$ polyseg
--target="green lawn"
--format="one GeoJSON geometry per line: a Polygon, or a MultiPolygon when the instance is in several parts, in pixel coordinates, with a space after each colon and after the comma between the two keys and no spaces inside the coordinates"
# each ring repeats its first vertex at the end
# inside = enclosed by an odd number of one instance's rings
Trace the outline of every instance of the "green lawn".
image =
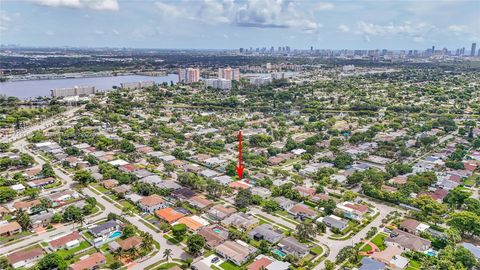
{"type": "Polygon", "coordinates": [[[373,248],[369,245],[367,244],[359,251],[366,252],[373,250],[371,249],[373,248]]]}
{"type": "Polygon", "coordinates": [[[160,269],[164,270],[172,268],[176,266],[179,266],[179,264],[171,262],[167,263],[165,263],[160,265],[159,267],[155,268],[155,270],[160,270],[160,269]]]}
{"type": "Polygon", "coordinates": [[[91,246],[88,241],[84,241],[80,243],[79,246],[76,247],[69,250],[63,249],[57,251],[57,255],[58,254],[63,258],[65,258],[77,252],[87,248],[91,246]]]}
{"type": "Polygon", "coordinates": [[[385,234],[380,233],[381,234],[377,234],[371,241],[373,243],[381,250],[384,250],[386,247],[385,242],[384,244],[386,236],[387,237],[385,234]]]}
{"type": "Polygon", "coordinates": [[[324,249],[320,246],[315,246],[311,248],[310,251],[312,253],[316,255],[318,255],[322,254],[323,250],[324,249]]]}
{"type": "Polygon", "coordinates": [[[227,261],[220,264],[220,267],[225,270],[240,270],[242,269],[238,266],[229,261],[227,261]]]}
{"type": "Polygon", "coordinates": [[[409,267],[416,268],[416,269],[420,269],[421,267],[421,263],[415,260],[410,260],[409,263],[409,267]]]}

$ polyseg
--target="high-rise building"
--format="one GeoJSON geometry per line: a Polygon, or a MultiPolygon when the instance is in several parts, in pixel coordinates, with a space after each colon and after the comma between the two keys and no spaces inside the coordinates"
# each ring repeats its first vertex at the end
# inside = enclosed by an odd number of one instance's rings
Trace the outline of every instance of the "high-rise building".
{"type": "Polygon", "coordinates": [[[472,43],[471,48],[471,52],[470,56],[475,56],[476,48],[476,43],[472,43]]]}
{"type": "Polygon", "coordinates": [[[229,67],[225,68],[219,68],[218,71],[218,78],[223,79],[230,80],[234,80],[239,81],[240,79],[240,72],[239,68],[234,68],[229,67]]]}
{"type": "Polygon", "coordinates": [[[198,82],[199,80],[199,69],[197,68],[187,68],[183,69],[179,68],[178,71],[178,81],[182,83],[189,83],[198,82]]]}
{"type": "Polygon", "coordinates": [[[435,53],[435,46],[432,46],[431,52],[433,56],[435,53]]]}

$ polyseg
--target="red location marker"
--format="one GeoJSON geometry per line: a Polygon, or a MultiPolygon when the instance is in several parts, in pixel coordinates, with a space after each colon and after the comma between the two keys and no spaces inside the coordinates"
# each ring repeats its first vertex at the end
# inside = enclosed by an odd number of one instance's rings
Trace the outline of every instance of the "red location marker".
{"type": "Polygon", "coordinates": [[[242,164],[242,134],[241,129],[238,134],[238,152],[239,150],[238,159],[238,164],[236,167],[237,174],[240,180],[243,178],[243,172],[245,167],[242,164]]]}

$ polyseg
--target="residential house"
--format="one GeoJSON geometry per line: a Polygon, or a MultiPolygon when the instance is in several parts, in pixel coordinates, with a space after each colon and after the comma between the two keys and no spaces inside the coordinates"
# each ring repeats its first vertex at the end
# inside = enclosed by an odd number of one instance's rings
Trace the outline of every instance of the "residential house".
{"type": "Polygon", "coordinates": [[[213,180],[214,180],[219,183],[226,186],[227,185],[231,182],[233,181],[231,177],[227,175],[221,175],[223,176],[218,176],[213,178],[213,180]]]}
{"type": "Polygon", "coordinates": [[[235,213],[221,221],[221,224],[225,226],[232,226],[238,229],[249,230],[258,225],[259,222],[260,221],[251,215],[243,213],[235,213]]]}
{"type": "Polygon", "coordinates": [[[263,270],[261,269],[270,270],[286,270],[290,269],[290,263],[286,262],[282,262],[275,259],[271,257],[268,257],[262,254],[260,254],[254,259],[252,263],[247,266],[247,270],[263,270]]]}
{"type": "Polygon", "coordinates": [[[50,212],[43,211],[43,212],[30,216],[32,227],[32,228],[47,227],[50,223],[54,213],[50,212]]]}
{"type": "Polygon", "coordinates": [[[165,208],[157,210],[154,212],[157,217],[171,224],[175,222],[186,215],[183,214],[173,209],[173,208],[168,207],[166,208],[165,208]]]}
{"type": "Polygon", "coordinates": [[[398,247],[394,246],[390,246],[385,249],[385,250],[377,252],[374,252],[371,256],[371,258],[386,265],[389,269],[396,270],[400,270],[405,269],[408,264],[409,260],[404,257],[401,256],[402,250],[398,247]]]}
{"type": "Polygon", "coordinates": [[[188,201],[190,205],[199,209],[204,209],[213,205],[213,202],[209,200],[202,196],[198,195],[193,197],[188,201]]]}
{"type": "Polygon", "coordinates": [[[279,197],[277,197],[274,199],[279,205],[283,210],[287,210],[287,211],[291,208],[297,203],[289,199],[282,196],[279,197]]]}
{"type": "Polygon", "coordinates": [[[286,211],[289,213],[295,216],[296,217],[304,218],[304,217],[312,219],[316,217],[317,216],[317,212],[306,205],[302,203],[298,203],[286,211]]]}
{"type": "Polygon", "coordinates": [[[19,233],[22,232],[22,228],[21,227],[17,221],[13,221],[5,224],[0,224],[0,236],[2,237],[6,237],[14,235],[19,233]]]}
{"type": "Polygon", "coordinates": [[[32,213],[32,207],[33,209],[36,205],[37,206],[41,205],[41,201],[37,199],[33,200],[27,201],[18,201],[13,204],[13,206],[16,210],[20,211],[25,211],[30,214],[32,213]]]}
{"type": "Polygon", "coordinates": [[[226,207],[222,205],[215,205],[209,209],[207,213],[209,217],[210,217],[219,221],[220,221],[226,218],[237,211],[236,210],[234,207],[226,207]]]}
{"type": "Polygon", "coordinates": [[[100,266],[104,265],[106,262],[106,258],[102,253],[98,252],[92,254],[87,258],[83,259],[77,262],[72,264],[69,266],[69,270],[91,270],[100,268],[100,266]]]}
{"type": "Polygon", "coordinates": [[[229,236],[228,230],[218,225],[214,225],[210,226],[201,228],[198,232],[198,234],[204,237],[206,242],[207,248],[208,246],[211,250],[217,246],[227,240],[228,240],[228,234],[229,236]]]}
{"type": "Polygon", "coordinates": [[[78,246],[79,245],[82,238],[79,232],[75,231],[73,232],[55,239],[48,242],[49,246],[50,249],[54,251],[61,249],[70,249],[78,246]]]}
{"type": "Polygon", "coordinates": [[[348,225],[348,221],[337,216],[333,215],[328,215],[330,216],[323,217],[321,221],[327,226],[331,228],[337,229],[341,231],[343,231],[348,225]]]}
{"type": "Polygon", "coordinates": [[[251,255],[253,255],[257,250],[257,249],[239,240],[235,241],[228,240],[221,244],[216,247],[215,250],[219,255],[228,260],[239,266],[240,266],[250,259],[251,255]]]}
{"type": "Polygon", "coordinates": [[[19,268],[23,267],[27,268],[32,266],[39,260],[43,257],[44,253],[42,249],[43,248],[30,248],[32,249],[22,250],[16,251],[6,256],[8,261],[12,266],[14,268],[19,268]]]}
{"type": "Polygon", "coordinates": [[[52,184],[55,182],[55,178],[51,177],[46,178],[38,179],[28,182],[27,181],[27,185],[31,188],[42,188],[50,184],[52,184]]]}
{"type": "Polygon", "coordinates": [[[431,241],[398,229],[394,229],[389,237],[385,238],[385,243],[390,246],[390,245],[399,247],[404,251],[416,251],[423,252],[427,250],[431,247],[431,241]]]}
{"type": "Polygon", "coordinates": [[[290,236],[281,240],[278,245],[280,247],[281,251],[287,254],[290,254],[294,256],[299,258],[303,258],[307,255],[309,254],[309,249],[306,245],[301,243],[293,237],[290,236]]]}
{"type": "Polygon", "coordinates": [[[297,187],[293,188],[298,191],[302,197],[309,197],[315,195],[316,191],[315,189],[311,188],[309,188],[301,186],[297,186],[297,187]]]}
{"type": "Polygon", "coordinates": [[[361,261],[361,268],[360,266],[359,270],[384,270],[386,269],[386,265],[380,262],[374,260],[368,257],[363,257],[361,261]]]}
{"type": "Polygon", "coordinates": [[[272,225],[265,223],[256,227],[249,232],[248,235],[250,238],[256,240],[256,241],[265,240],[271,243],[276,243],[280,241],[283,237],[283,235],[281,231],[274,229],[272,225]]]}
{"type": "Polygon", "coordinates": [[[168,206],[168,203],[160,196],[156,194],[152,194],[154,195],[147,196],[141,199],[140,199],[138,203],[143,212],[153,212],[156,210],[164,208],[168,206]]]}
{"type": "Polygon", "coordinates": [[[124,195],[130,193],[131,189],[131,187],[130,185],[122,184],[122,185],[112,188],[112,192],[113,190],[115,193],[124,195]]]}
{"type": "Polygon", "coordinates": [[[117,186],[118,186],[119,182],[117,180],[113,179],[110,179],[102,181],[102,185],[107,189],[111,189],[117,186]]]}
{"type": "MultiPolygon", "coordinates": [[[[124,251],[127,251],[133,248],[139,248],[142,244],[142,240],[140,237],[136,236],[132,236],[126,239],[116,242],[111,242],[109,245],[109,247],[111,247],[110,244],[117,243],[119,248],[124,251]]],[[[115,245],[114,244],[115,248],[110,248],[110,250],[115,250],[117,249],[115,245]]]]}
{"type": "Polygon", "coordinates": [[[198,216],[195,215],[191,216],[183,217],[179,219],[178,219],[177,223],[181,224],[185,224],[189,230],[195,232],[204,227],[205,226],[209,225],[209,222],[198,216]]]}
{"type": "Polygon", "coordinates": [[[120,227],[119,223],[115,220],[110,220],[106,222],[98,225],[90,229],[89,232],[96,237],[100,237],[105,238],[111,235],[112,232],[119,231],[120,227]]]}
{"type": "Polygon", "coordinates": [[[188,187],[184,187],[173,191],[172,194],[173,197],[179,199],[180,201],[184,201],[189,200],[197,194],[189,188],[188,187]]]}
{"type": "Polygon", "coordinates": [[[368,206],[360,204],[356,204],[351,202],[344,202],[338,205],[337,204],[337,209],[344,217],[355,220],[360,221],[362,220],[364,216],[369,210],[368,206]]]}
{"type": "Polygon", "coordinates": [[[262,197],[263,198],[267,198],[271,196],[271,191],[268,189],[263,187],[255,186],[255,187],[250,188],[252,195],[257,195],[262,197]]]}

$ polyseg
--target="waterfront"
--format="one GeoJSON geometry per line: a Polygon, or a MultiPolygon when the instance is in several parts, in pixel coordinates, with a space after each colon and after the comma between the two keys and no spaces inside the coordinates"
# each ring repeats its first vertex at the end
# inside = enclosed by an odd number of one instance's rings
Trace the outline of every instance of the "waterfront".
{"type": "Polygon", "coordinates": [[[179,77],[175,74],[169,74],[166,76],[157,77],[151,76],[133,75],[119,76],[97,77],[62,79],[40,80],[16,81],[9,82],[9,81],[0,83],[0,95],[14,96],[23,99],[32,98],[40,96],[50,96],[50,90],[57,88],[65,88],[77,86],[95,86],[99,91],[112,89],[112,86],[118,86],[122,83],[144,81],[155,81],[156,83],[171,82],[176,83],[179,77]]]}

